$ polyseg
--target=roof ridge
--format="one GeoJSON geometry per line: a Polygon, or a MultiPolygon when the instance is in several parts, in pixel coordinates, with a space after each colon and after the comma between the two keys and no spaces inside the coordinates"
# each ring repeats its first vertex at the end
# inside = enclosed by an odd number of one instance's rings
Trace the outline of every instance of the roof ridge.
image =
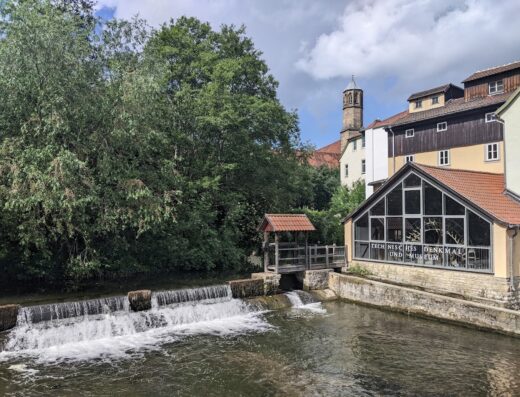
{"type": "Polygon", "coordinates": [[[475,71],[472,75],[474,74],[483,72],[488,71],[499,68],[509,66],[515,64],[520,63],[520,60],[516,60],[505,64],[500,65],[487,68],[475,71]]]}

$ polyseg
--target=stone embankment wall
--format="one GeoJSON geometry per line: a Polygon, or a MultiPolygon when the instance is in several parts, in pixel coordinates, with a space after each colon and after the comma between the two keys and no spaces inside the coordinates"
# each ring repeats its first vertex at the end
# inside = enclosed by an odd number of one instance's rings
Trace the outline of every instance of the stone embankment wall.
{"type": "Polygon", "coordinates": [[[520,311],[513,310],[491,306],[480,303],[446,296],[386,283],[346,274],[329,273],[329,287],[339,298],[417,315],[437,318],[443,320],[513,335],[520,336],[520,311]]]}
{"type": "Polygon", "coordinates": [[[348,266],[366,269],[370,274],[370,278],[376,278],[380,281],[394,283],[421,288],[433,293],[450,294],[496,306],[516,309],[519,308],[517,297],[518,285],[520,280],[515,279],[515,290],[512,290],[508,279],[487,274],[458,271],[391,264],[354,261],[348,266]]]}
{"type": "Polygon", "coordinates": [[[18,305],[11,304],[7,305],[0,306],[0,332],[6,330],[13,328],[16,325],[18,313],[20,306],[18,305]]]}

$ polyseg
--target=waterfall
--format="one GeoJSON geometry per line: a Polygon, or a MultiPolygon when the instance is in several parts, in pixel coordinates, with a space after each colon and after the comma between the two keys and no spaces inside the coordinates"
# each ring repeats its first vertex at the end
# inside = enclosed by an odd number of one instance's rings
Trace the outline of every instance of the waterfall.
{"type": "Polygon", "coordinates": [[[152,305],[155,307],[174,304],[198,301],[214,301],[222,299],[228,300],[232,298],[231,290],[228,284],[224,285],[209,286],[197,288],[165,291],[154,292],[152,296],[152,305]]]}
{"type": "Polygon", "coordinates": [[[272,329],[263,317],[263,312],[241,300],[232,298],[228,285],[159,292],[152,295],[152,309],[148,311],[134,312],[130,310],[126,297],[115,297],[68,303],[27,307],[20,310],[17,326],[9,332],[4,342],[0,342],[0,361],[14,359],[22,355],[33,356],[36,360],[45,361],[78,360],[132,355],[142,349],[158,349],[161,344],[173,342],[188,335],[207,334],[222,336],[250,332],[262,332],[272,329]]]}
{"type": "Polygon", "coordinates": [[[321,302],[316,301],[312,295],[307,292],[299,290],[296,290],[285,293],[291,303],[293,309],[300,310],[306,310],[317,313],[326,313],[326,310],[322,306],[321,302]]]}

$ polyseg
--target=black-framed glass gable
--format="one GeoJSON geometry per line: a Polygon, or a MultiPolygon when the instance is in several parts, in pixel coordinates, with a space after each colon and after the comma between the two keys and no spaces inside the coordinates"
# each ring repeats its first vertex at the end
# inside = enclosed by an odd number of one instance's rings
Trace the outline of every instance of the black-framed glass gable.
{"type": "Polygon", "coordinates": [[[443,189],[441,185],[429,181],[412,171],[391,187],[389,191],[368,207],[364,213],[354,220],[354,258],[368,260],[408,265],[434,267],[483,272],[492,272],[492,226],[491,222],[443,189]]]}

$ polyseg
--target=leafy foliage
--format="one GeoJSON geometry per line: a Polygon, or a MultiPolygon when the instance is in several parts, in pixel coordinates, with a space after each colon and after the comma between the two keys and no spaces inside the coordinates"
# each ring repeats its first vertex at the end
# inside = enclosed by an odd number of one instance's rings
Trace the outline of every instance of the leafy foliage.
{"type": "Polygon", "coordinates": [[[0,3],[0,229],[0,270],[10,279],[35,279],[60,282],[102,275],[148,271],[239,268],[258,240],[256,225],[263,212],[288,211],[312,194],[311,176],[295,155],[305,149],[300,143],[296,115],[283,109],[276,95],[277,84],[243,27],[223,26],[219,32],[193,18],[179,18],[152,32],[142,20],[115,21],[102,25],[93,13],[91,1],[9,0],[0,3]]]}

